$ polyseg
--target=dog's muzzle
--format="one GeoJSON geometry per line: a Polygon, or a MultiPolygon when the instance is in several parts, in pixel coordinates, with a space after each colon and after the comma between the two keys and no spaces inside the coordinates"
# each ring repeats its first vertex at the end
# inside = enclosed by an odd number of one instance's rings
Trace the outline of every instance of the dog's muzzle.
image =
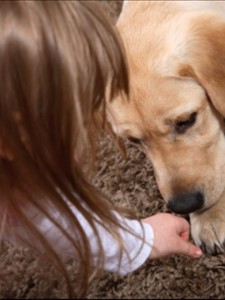
{"type": "Polygon", "coordinates": [[[171,209],[174,213],[181,214],[188,214],[193,212],[202,208],[204,203],[204,196],[201,191],[197,191],[193,192],[185,192],[177,194],[171,198],[169,199],[168,204],[169,209],[171,209]]]}

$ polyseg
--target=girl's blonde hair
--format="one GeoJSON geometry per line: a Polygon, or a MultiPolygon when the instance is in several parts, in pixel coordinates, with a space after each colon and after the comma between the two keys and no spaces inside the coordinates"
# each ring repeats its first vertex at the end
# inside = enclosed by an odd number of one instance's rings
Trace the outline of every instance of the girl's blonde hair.
{"type": "Polygon", "coordinates": [[[84,231],[71,210],[73,206],[85,217],[97,236],[100,249],[98,265],[101,270],[104,257],[96,227],[96,222],[103,226],[120,241],[118,230],[119,225],[112,212],[109,203],[88,181],[83,171],[82,159],[92,157],[96,135],[96,127],[95,112],[101,112],[104,116],[106,91],[110,98],[120,92],[128,93],[128,76],[121,43],[111,23],[96,4],[90,1],[0,1],[0,169],[0,188],[1,192],[0,209],[1,230],[3,231],[8,215],[14,215],[26,229],[29,234],[32,248],[32,241],[37,240],[44,249],[47,257],[51,259],[64,275],[67,282],[70,297],[81,297],[85,295],[89,278],[92,272],[90,246],[84,231]],[[51,220],[72,244],[74,248],[74,256],[77,260],[80,281],[76,285],[76,290],[71,286],[69,276],[61,260],[60,255],[25,213],[26,202],[37,210],[42,216],[51,220]],[[60,212],[61,218],[66,219],[73,226],[75,238],[68,233],[50,214],[51,209],[60,212]],[[95,212],[95,217],[90,212],[95,212]]]}

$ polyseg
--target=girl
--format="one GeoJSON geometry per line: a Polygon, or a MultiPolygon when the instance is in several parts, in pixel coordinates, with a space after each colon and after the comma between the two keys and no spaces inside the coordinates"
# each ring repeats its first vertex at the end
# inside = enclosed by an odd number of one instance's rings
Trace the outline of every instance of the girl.
{"type": "Polygon", "coordinates": [[[96,114],[101,113],[104,118],[106,95],[112,99],[118,92],[128,93],[128,77],[123,50],[119,37],[96,3],[84,1],[0,1],[0,186],[1,193],[0,210],[0,229],[1,239],[7,239],[15,242],[24,242],[49,259],[61,270],[68,284],[69,297],[84,297],[89,279],[93,272],[93,265],[98,270],[106,269],[123,275],[136,269],[144,263],[148,257],[152,259],[176,253],[197,257],[201,256],[201,250],[188,242],[189,230],[188,223],[183,219],[167,214],[160,214],[140,221],[123,218],[88,181],[84,170],[92,161],[94,150],[94,143],[97,138],[97,125],[96,114]],[[75,289],[71,286],[69,277],[61,259],[64,254],[77,260],[80,280],[75,289]]]}

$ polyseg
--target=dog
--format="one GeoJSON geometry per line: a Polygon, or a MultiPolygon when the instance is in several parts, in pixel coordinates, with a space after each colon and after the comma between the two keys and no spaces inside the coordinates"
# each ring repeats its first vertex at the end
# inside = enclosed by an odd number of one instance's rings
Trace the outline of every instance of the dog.
{"type": "Polygon", "coordinates": [[[225,101],[225,2],[221,1],[125,1],[123,8],[116,25],[125,47],[130,80],[130,89],[129,100],[123,95],[118,95],[107,107],[107,116],[115,134],[136,144],[141,147],[151,161],[159,189],[168,206],[173,213],[190,216],[191,232],[194,242],[207,252],[213,254],[224,253],[225,231],[225,140],[224,133],[225,101]]]}

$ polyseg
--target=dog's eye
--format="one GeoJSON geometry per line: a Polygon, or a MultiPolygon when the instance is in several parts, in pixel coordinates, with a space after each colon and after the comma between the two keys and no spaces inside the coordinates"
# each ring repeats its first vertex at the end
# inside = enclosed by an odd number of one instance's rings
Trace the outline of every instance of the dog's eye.
{"type": "Polygon", "coordinates": [[[128,140],[132,143],[137,144],[141,144],[141,140],[137,138],[132,137],[128,137],[128,140]]]}
{"type": "Polygon", "coordinates": [[[183,133],[189,128],[195,124],[197,115],[197,112],[193,112],[187,120],[184,120],[176,122],[175,129],[178,134],[182,134],[183,133]]]}

